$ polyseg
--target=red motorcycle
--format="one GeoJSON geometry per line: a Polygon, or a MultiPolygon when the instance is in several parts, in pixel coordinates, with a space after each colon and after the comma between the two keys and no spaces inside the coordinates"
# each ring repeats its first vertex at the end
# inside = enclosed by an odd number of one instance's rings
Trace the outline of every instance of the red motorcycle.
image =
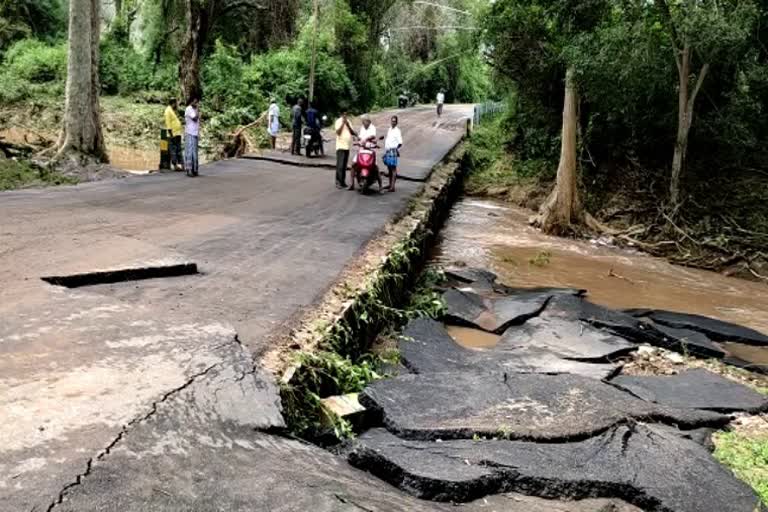
{"type": "Polygon", "coordinates": [[[382,180],[376,160],[376,150],[378,147],[377,142],[367,141],[362,143],[356,143],[355,146],[360,148],[352,167],[355,179],[357,181],[358,191],[363,194],[367,194],[370,190],[374,183],[378,182],[380,191],[382,187],[382,180]]]}

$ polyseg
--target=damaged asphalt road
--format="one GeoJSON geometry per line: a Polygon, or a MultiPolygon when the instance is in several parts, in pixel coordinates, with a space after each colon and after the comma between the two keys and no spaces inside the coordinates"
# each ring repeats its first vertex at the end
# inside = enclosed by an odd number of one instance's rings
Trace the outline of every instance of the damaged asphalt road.
{"type": "MultiPolygon", "coordinates": [[[[271,431],[283,425],[273,378],[253,368],[253,357],[264,353],[302,311],[314,304],[388,222],[402,212],[424,185],[405,181],[396,193],[370,197],[334,189],[332,172],[244,160],[228,160],[204,166],[196,181],[172,174],[82,184],[77,186],[0,193],[0,512],[59,509],[89,486],[93,476],[108,467],[119,480],[120,467],[109,463],[118,454],[143,453],[134,468],[147,481],[164,481],[168,466],[187,473],[176,482],[187,490],[203,480],[217,481],[219,468],[205,463],[220,430],[239,429],[240,437],[271,440],[271,434],[255,434],[255,429],[271,431]],[[57,284],[92,284],[79,278],[67,281],[66,276],[114,276],[116,272],[135,278],[134,269],[175,268],[178,264],[194,265],[199,274],[125,282],[101,279],[105,284],[68,288],[57,284]],[[147,434],[145,450],[122,448],[147,434]],[[65,278],[44,282],[42,277],[65,278]]],[[[434,113],[416,109],[400,114],[404,137],[413,136],[408,158],[415,171],[425,176],[464,135],[469,107],[455,106],[447,109],[440,126],[434,124],[434,113]]],[[[136,493],[136,510],[178,510],[147,488],[123,489],[119,492],[136,493]]],[[[269,473],[278,458],[257,465],[249,454],[224,461],[243,474],[269,473]]],[[[311,477],[291,493],[314,494],[311,477]]],[[[253,511],[259,505],[233,493],[232,500],[253,511]]],[[[319,449],[305,447],[310,461],[319,449]]],[[[187,509],[194,508],[195,498],[190,494],[187,509]]],[[[172,495],[180,489],[163,488],[172,495]]],[[[131,501],[130,493],[119,502],[131,501]]]]}
{"type": "MultiPolygon", "coordinates": [[[[595,497],[617,499],[648,512],[755,512],[767,509],[751,488],[711,456],[711,433],[732,421],[728,413],[760,413],[768,408],[768,397],[705,370],[691,370],[678,375],[638,377],[621,375],[621,357],[645,342],[685,349],[681,342],[695,331],[702,346],[718,346],[701,331],[712,332],[712,322],[701,328],[684,315],[665,313],[660,322],[673,323],[670,318],[687,320],[664,326],[589,303],[581,290],[521,290],[501,286],[490,272],[474,269],[447,272],[455,287],[444,292],[446,323],[498,332],[503,327],[505,332],[496,346],[480,349],[462,348],[438,320],[412,319],[399,342],[402,363],[410,372],[372,383],[360,394],[360,402],[371,412],[374,426],[347,447],[348,461],[416,497],[441,502],[466,502],[501,493],[516,492],[543,498],[576,499],[595,497]]],[[[720,323],[719,332],[739,332],[738,327],[720,323]]]]}

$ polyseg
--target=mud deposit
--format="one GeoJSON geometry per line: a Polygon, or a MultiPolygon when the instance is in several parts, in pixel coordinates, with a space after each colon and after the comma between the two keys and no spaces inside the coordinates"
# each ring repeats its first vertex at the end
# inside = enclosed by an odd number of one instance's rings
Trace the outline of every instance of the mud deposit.
{"type": "MultiPolygon", "coordinates": [[[[609,240],[579,241],[546,236],[528,226],[527,222],[530,212],[495,201],[465,198],[455,206],[433,255],[435,261],[447,266],[464,265],[489,269],[498,274],[500,281],[523,287],[572,287],[589,289],[589,301],[615,309],[634,308],[649,308],[698,314],[751,328],[764,333],[768,331],[768,286],[762,283],[750,282],[710,272],[676,266],[631,250],[617,248],[609,245],[609,240]]],[[[768,349],[735,343],[726,343],[720,346],[734,356],[764,366],[768,360],[768,349]]]]}

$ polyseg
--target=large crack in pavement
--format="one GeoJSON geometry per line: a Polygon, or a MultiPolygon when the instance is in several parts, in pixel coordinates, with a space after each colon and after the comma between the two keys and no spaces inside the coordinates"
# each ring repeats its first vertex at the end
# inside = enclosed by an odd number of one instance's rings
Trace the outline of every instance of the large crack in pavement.
{"type": "Polygon", "coordinates": [[[110,454],[111,450],[128,434],[131,429],[143,421],[147,420],[157,413],[159,405],[171,398],[178,393],[190,386],[198,379],[205,376],[212,370],[222,363],[216,363],[190,377],[184,384],[166,393],[158,400],[153,402],[149,412],[130,421],[107,446],[96,455],[87,461],[85,470],[81,473],[77,474],[73,482],[66,485],[45,511],[50,512],[63,502],[65,496],[70,489],[82,484],[83,480],[90,474],[95,461],[99,461],[110,454]]]}

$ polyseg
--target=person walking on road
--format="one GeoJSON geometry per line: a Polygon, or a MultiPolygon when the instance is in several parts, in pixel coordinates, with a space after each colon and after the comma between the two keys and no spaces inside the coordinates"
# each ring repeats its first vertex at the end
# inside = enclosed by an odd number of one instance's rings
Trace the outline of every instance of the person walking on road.
{"type": "Polygon", "coordinates": [[[443,90],[440,90],[437,95],[437,113],[438,117],[441,117],[443,112],[445,100],[445,94],[443,90]]]}
{"type": "MultiPolygon", "coordinates": [[[[353,139],[357,134],[353,129],[348,118],[348,114],[345,109],[340,118],[336,120],[334,127],[336,134],[336,152],[337,156],[336,173],[336,188],[341,189],[346,188],[346,173],[349,161],[349,157],[353,139]]],[[[352,178],[354,184],[354,176],[352,178]]]]}
{"type": "Polygon", "coordinates": [[[177,114],[178,102],[176,98],[171,98],[164,112],[165,126],[169,133],[169,151],[171,162],[171,170],[179,171],[183,169],[182,146],[182,135],[183,131],[182,124],[177,114]]]}
{"type": "Polygon", "coordinates": [[[270,137],[271,147],[274,151],[276,148],[276,143],[279,130],[279,120],[280,110],[274,97],[271,99],[268,111],[268,133],[270,137]]]}
{"type": "Polygon", "coordinates": [[[292,109],[291,114],[291,118],[293,133],[291,151],[291,155],[301,155],[302,128],[303,124],[303,108],[304,104],[303,99],[300,98],[292,109]]]}
{"type": "Polygon", "coordinates": [[[383,163],[387,166],[389,182],[388,189],[391,192],[395,192],[395,185],[400,154],[400,150],[403,145],[403,140],[401,131],[398,125],[400,121],[396,115],[391,118],[391,125],[386,136],[385,143],[385,153],[383,159],[383,163]]]}
{"type": "Polygon", "coordinates": [[[199,164],[198,156],[199,152],[200,119],[199,102],[197,98],[191,98],[185,111],[185,164],[187,176],[192,177],[198,176],[199,164]]]}

